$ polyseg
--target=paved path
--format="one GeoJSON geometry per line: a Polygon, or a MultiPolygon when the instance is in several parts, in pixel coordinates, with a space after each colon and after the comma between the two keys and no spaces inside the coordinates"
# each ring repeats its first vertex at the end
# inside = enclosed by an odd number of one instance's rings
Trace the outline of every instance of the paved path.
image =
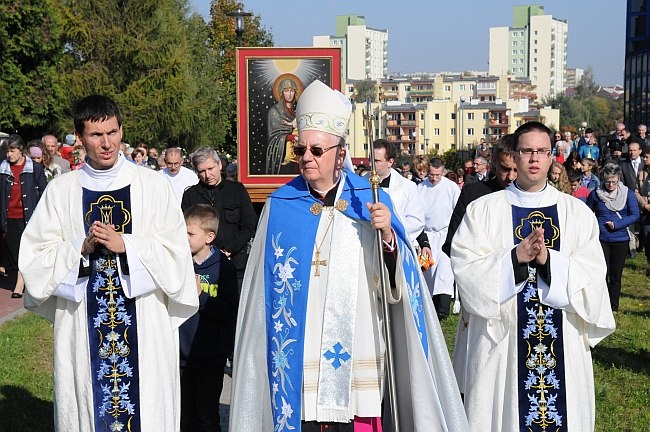
{"type": "MultiPolygon", "coordinates": [[[[12,299],[11,295],[13,288],[13,282],[9,278],[0,276],[0,324],[10,320],[27,312],[23,305],[23,299],[12,299]]],[[[230,402],[231,379],[229,375],[225,375],[223,389],[221,397],[219,410],[221,419],[222,432],[228,432],[228,421],[230,402]]]]}

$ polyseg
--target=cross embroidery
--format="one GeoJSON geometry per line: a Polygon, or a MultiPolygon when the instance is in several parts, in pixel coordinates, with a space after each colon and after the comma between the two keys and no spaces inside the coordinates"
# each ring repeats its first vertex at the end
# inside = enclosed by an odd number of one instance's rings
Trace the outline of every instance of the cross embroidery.
{"type": "Polygon", "coordinates": [[[315,271],[314,276],[320,276],[320,266],[327,266],[327,260],[320,260],[320,251],[316,249],[315,256],[315,260],[311,262],[313,263],[310,265],[315,266],[315,271]]]}
{"type": "Polygon", "coordinates": [[[351,357],[350,355],[341,344],[342,343],[338,342],[331,349],[323,354],[326,360],[331,360],[331,364],[336,370],[340,367],[342,362],[348,361],[351,357]]]}

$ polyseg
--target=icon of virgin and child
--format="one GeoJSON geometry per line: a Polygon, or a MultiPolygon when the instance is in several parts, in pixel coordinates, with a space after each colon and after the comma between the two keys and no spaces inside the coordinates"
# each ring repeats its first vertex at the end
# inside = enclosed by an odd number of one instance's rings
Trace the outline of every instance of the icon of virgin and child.
{"type": "Polygon", "coordinates": [[[267,118],[268,144],[266,155],[266,174],[276,175],[281,174],[294,174],[298,173],[297,164],[297,158],[293,152],[293,146],[298,136],[295,113],[297,101],[304,88],[303,84],[294,74],[283,74],[276,79],[273,86],[273,94],[277,102],[269,109],[267,118]]]}

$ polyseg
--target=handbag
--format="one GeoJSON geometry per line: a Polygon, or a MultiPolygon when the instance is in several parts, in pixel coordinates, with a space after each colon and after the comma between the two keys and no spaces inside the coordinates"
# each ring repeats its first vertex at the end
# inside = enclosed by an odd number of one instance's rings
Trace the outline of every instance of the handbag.
{"type": "Polygon", "coordinates": [[[632,259],[636,256],[637,250],[640,244],[639,239],[629,227],[626,227],[627,230],[629,238],[629,255],[632,259]]]}

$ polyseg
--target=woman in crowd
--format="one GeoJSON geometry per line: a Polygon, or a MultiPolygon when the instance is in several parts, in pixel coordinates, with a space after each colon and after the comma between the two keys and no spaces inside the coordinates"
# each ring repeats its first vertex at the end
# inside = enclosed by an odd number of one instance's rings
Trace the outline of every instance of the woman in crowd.
{"type": "Polygon", "coordinates": [[[639,206],[633,191],[628,188],[620,181],[622,173],[619,165],[607,163],[601,171],[601,186],[591,192],[587,200],[587,205],[595,212],[600,232],[600,241],[604,254],[607,266],[607,282],[612,311],[618,311],[621,286],[622,271],[629,252],[630,242],[628,227],[636,222],[639,218],[639,206]]]}
{"type": "Polygon", "coordinates": [[[429,165],[427,157],[422,155],[415,157],[412,165],[413,173],[412,180],[417,184],[421,183],[428,175],[428,171],[429,165]]]}
{"type": "Polygon", "coordinates": [[[550,184],[560,191],[566,193],[571,194],[571,188],[564,165],[558,162],[553,162],[550,169],[548,173],[548,180],[550,184]]]}
{"type": "Polygon", "coordinates": [[[133,161],[136,165],[144,167],[148,167],[147,166],[144,160],[145,153],[144,149],[140,148],[136,148],[132,153],[133,161]]]}
{"type": "Polygon", "coordinates": [[[639,174],[639,179],[638,188],[635,192],[641,214],[640,217],[640,234],[641,244],[644,249],[647,262],[646,275],[650,277],[650,149],[647,149],[642,157],[645,165],[644,169],[639,174]]]}

